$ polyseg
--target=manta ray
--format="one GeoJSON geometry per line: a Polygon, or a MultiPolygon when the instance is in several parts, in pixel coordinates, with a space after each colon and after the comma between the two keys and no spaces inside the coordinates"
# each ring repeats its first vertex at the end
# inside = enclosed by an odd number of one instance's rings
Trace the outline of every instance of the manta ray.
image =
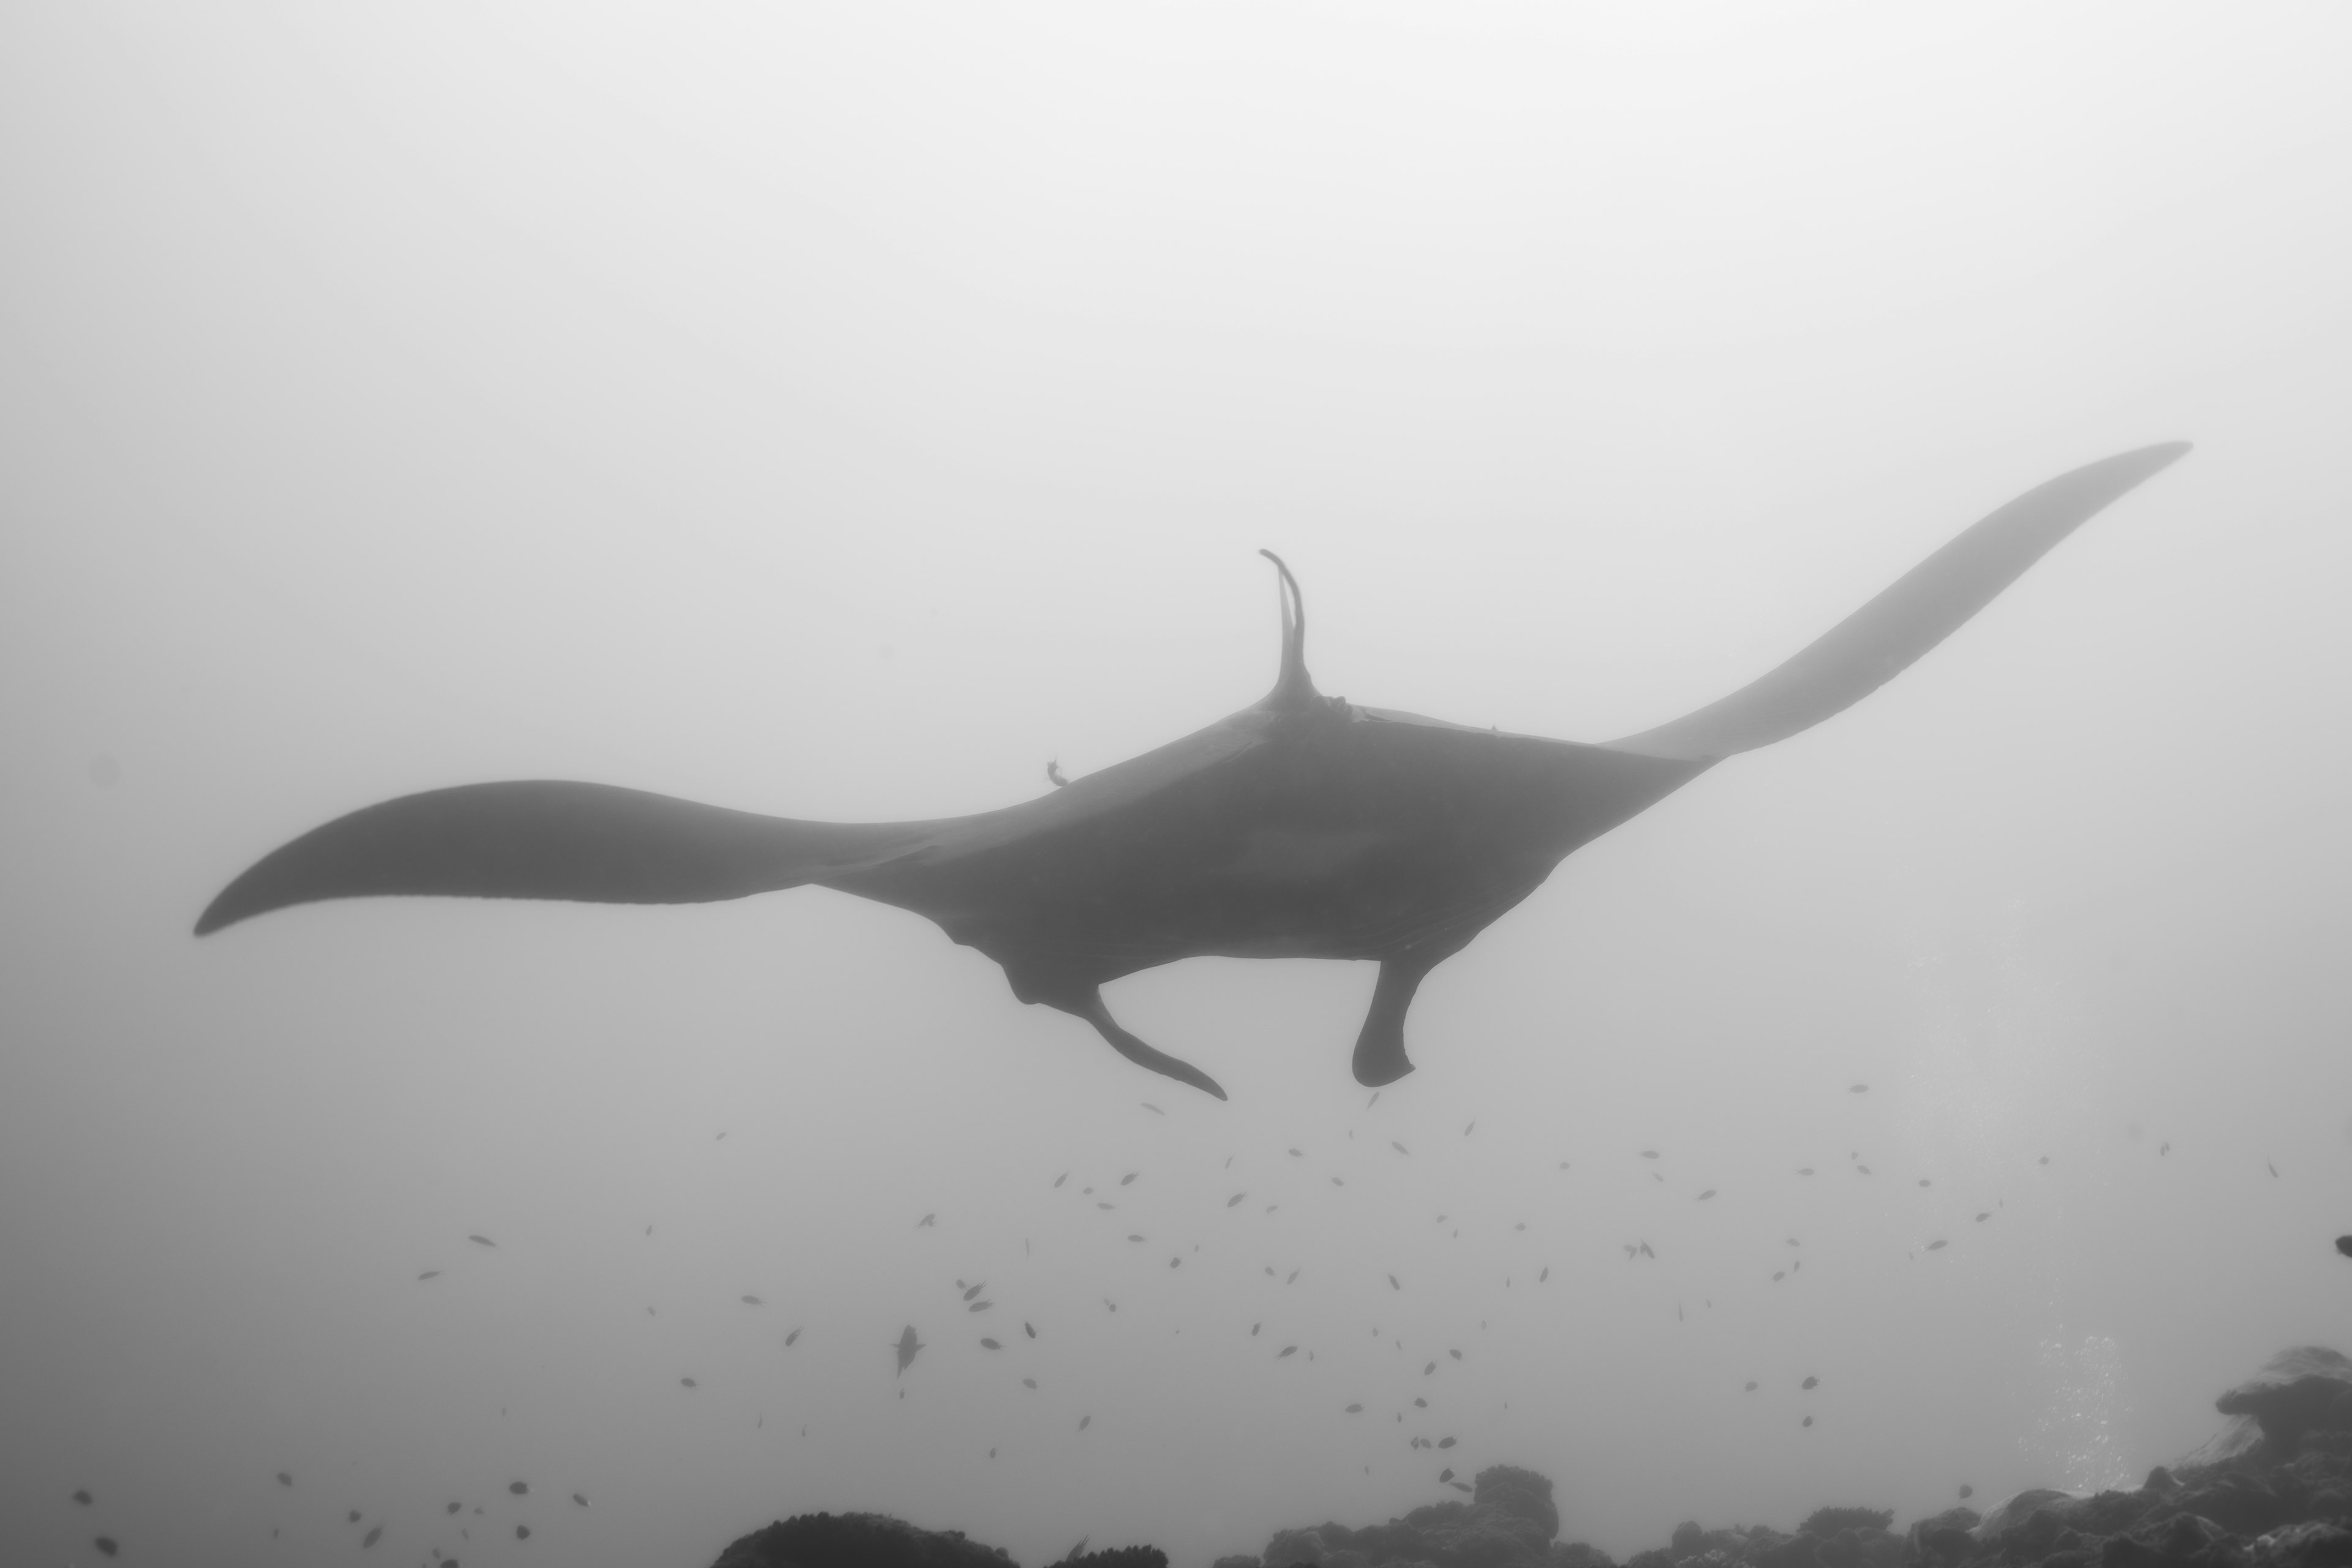
{"type": "Polygon", "coordinates": [[[1225,1099],[1213,1079],[1122,1028],[1100,994],[1106,982],[1191,956],[1370,960],[1380,968],[1352,1059],[1358,1082],[1381,1087],[1410,1073],[1403,1023],[1423,978],[1542,884],[1562,859],[1730,756],[1795,735],[1852,706],[1942,641],[2078,525],[2189,450],[2175,442],[2114,456],[2049,480],[1975,523],[1815,641],[1740,689],[1666,724],[1597,745],[1477,728],[1322,696],[1306,668],[1304,598],[1289,568],[1275,555],[1281,629],[1279,676],[1265,699],[1191,735],[998,811],[922,822],[835,823],[764,816],[596,783],[516,780],[436,789],[364,806],[276,848],[226,885],[194,925],[200,936],[267,911],[323,900],[379,895],[434,895],[655,904],[713,901],[813,884],[916,911],[1001,964],[1016,998],[1082,1017],[1128,1060],[1225,1099]]]}

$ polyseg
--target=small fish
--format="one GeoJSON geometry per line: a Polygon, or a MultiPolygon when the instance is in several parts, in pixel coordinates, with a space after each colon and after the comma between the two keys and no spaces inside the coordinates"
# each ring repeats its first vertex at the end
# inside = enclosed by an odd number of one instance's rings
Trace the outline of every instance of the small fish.
{"type": "Polygon", "coordinates": [[[293,1481],[289,1472],[281,1471],[277,1473],[276,1478],[279,1485],[291,1488],[293,1481]]]}
{"type": "Polygon", "coordinates": [[[1245,1192],[1238,1192],[1227,1200],[1226,1206],[1230,1208],[1236,1206],[1248,1195],[1245,1192]]]}
{"type": "Polygon", "coordinates": [[[1436,1447],[1441,1450],[1450,1448],[1455,1445],[1456,1439],[1449,1436],[1438,1441],[1436,1447]]]}
{"type": "Polygon", "coordinates": [[[1463,1135],[1465,1137],[1469,1136],[1475,1129],[1475,1119],[1466,1125],[1463,1135]]]}
{"type": "Polygon", "coordinates": [[[1259,1333],[1262,1327],[1262,1321],[1254,1323],[1250,1332],[1252,1337],[1256,1337],[1259,1333]]]}
{"type": "Polygon", "coordinates": [[[1387,1277],[1393,1289],[1401,1290],[1401,1284],[1396,1276],[1390,1273],[1387,1277]]]}
{"type": "Polygon", "coordinates": [[[1303,1157],[1302,1150],[1295,1147],[1290,1147],[1287,1152],[1291,1157],[1303,1157]]]}
{"type": "Polygon", "coordinates": [[[1475,1495],[1474,1488],[1459,1480],[1449,1483],[1454,1489],[1466,1495],[1475,1495]]]}
{"type": "Polygon", "coordinates": [[[478,1234],[468,1235],[468,1240],[476,1244],[489,1247],[496,1247],[498,1244],[485,1236],[478,1234]]]}
{"type": "Polygon", "coordinates": [[[1443,1469],[1438,1479],[1442,1482],[1449,1482],[1454,1479],[1454,1472],[1450,1467],[1443,1469]]]}
{"type": "Polygon", "coordinates": [[[1645,1159],[1655,1161],[1661,1157],[1659,1152],[1654,1150],[1644,1150],[1640,1152],[1640,1156],[1645,1159]]]}
{"type": "Polygon", "coordinates": [[[1332,1175],[1329,1179],[1334,1186],[1345,1186],[1344,1181],[1339,1177],[1336,1175],[1332,1175]]]}
{"type": "Polygon", "coordinates": [[[972,1303],[967,1308],[968,1313],[977,1313],[985,1311],[992,1309],[993,1304],[992,1300],[984,1300],[972,1303]]]}
{"type": "Polygon", "coordinates": [[[509,1489],[511,1494],[520,1496],[529,1494],[529,1486],[527,1482],[519,1480],[509,1483],[509,1489]]]}
{"type": "Polygon", "coordinates": [[[1643,1256],[1654,1259],[1656,1256],[1645,1240],[1640,1244],[1640,1251],[1643,1256]]]}
{"type": "Polygon", "coordinates": [[[1163,1116],[1167,1113],[1152,1102],[1139,1102],[1144,1109],[1163,1116]]]}
{"type": "Polygon", "coordinates": [[[347,1523],[357,1523],[362,1516],[359,1510],[353,1510],[349,1511],[347,1518],[347,1523]]]}
{"type": "Polygon", "coordinates": [[[1929,1251],[1940,1250],[1948,1245],[1947,1241],[1943,1239],[1938,1239],[1930,1243],[1926,1249],[1929,1251]]]}
{"type": "Polygon", "coordinates": [[[1857,1170],[1865,1176],[1873,1174],[1871,1168],[1866,1165],[1857,1165],[1857,1170]]]}
{"type": "Polygon", "coordinates": [[[1034,1391],[1038,1387],[1034,1378],[1025,1377],[1022,1380],[1024,1386],[1034,1391]]]}
{"type": "Polygon", "coordinates": [[[1802,1381],[1801,1387],[1805,1390],[1814,1389],[1818,1384],[1818,1377],[1809,1375],[1802,1381]]]}
{"type": "Polygon", "coordinates": [[[1171,1269],[1180,1267],[1181,1260],[1181,1257],[1171,1257],[1169,1266],[1171,1269]]]}
{"type": "Polygon", "coordinates": [[[78,1489],[72,1495],[72,1500],[78,1504],[84,1506],[90,1506],[93,1501],[92,1494],[86,1489],[78,1489]]]}
{"type": "Polygon", "coordinates": [[[1024,1329],[1029,1338],[1034,1339],[1038,1337],[1037,1332],[1033,1324],[1024,1320],[1024,1329]]]}
{"type": "Polygon", "coordinates": [[[1990,1211],[1982,1211],[1974,1215],[1976,1223],[1981,1223],[1990,1217],[1990,1211]]]}
{"type": "Polygon", "coordinates": [[[892,1347],[896,1353],[898,1373],[901,1374],[911,1363],[919,1351],[924,1347],[919,1341],[915,1328],[909,1323],[904,1329],[901,1335],[892,1347]]]}
{"type": "Polygon", "coordinates": [[[110,1537],[100,1535],[95,1538],[92,1543],[95,1549],[104,1555],[110,1558],[116,1556],[120,1551],[119,1543],[110,1537]]]}
{"type": "Polygon", "coordinates": [[[1409,1156],[1409,1152],[1402,1142],[1391,1140],[1391,1146],[1401,1154],[1409,1156]]]}
{"type": "Polygon", "coordinates": [[[519,1524],[514,1528],[517,1540],[528,1540],[531,1533],[530,1528],[526,1524],[519,1524]]]}
{"type": "Polygon", "coordinates": [[[1427,1400],[1423,1397],[1416,1397],[1413,1403],[1416,1408],[1427,1409],[1427,1400]]]}
{"type": "Polygon", "coordinates": [[[1090,1424],[1091,1415],[1082,1415],[1076,1430],[1085,1431],[1090,1424]]]}
{"type": "Polygon", "coordinates": [[[419,1282],[429,1280],[438,1277],[442,1271],[438,1269],[428,1269],[416,1276],[419,1282]]]}
{"type": "Polygon", "coordinates": [[[763,1304],[759,1296],[752,1294],[744,1294],[740,1299],[743,1304],[757,1307],[763,1304]]]}
{"type": "Polygon", "coordinates": [[[1140,1172],[1132,1172],[1121,1177],[1119,1184],[1123,1186],[1130,1184],[1139,1177],[1140,1172]]]}
{"type": "Polygon", "coordinates": [[[1424,1376],[1433,1373],[1436,1365],[1435,1362],[1433,1360],[1425,1365],[1424,1372],[1424,1376]]]}
{"type": "Polygon", "coordinates": [[[1295,1343],[1285,1347],[1278,1352],[1276,1359],[1285,1359],[1295,1353],[1298,1348],[1295,1343]]]}
{"type": "Polygon", "coordinates": [[[380,1524],[372,1528],[362,1539],[362,1549],[373,1547],[383,1535],[383,1527],[380,1524]]]}
{"type": "Polygon", "coordinates": [[[1813,1417],[1809,1415],[1803,1418],[1802,1425],[1805,1427],[1809,1427],[1813,1425],[1813,1417]]]}
{"type": "Polygon", "coordinates": [[[983,1338],[979,1342],[983,1348],[992,1351],[997,1351],[1002,1349],[1001,1343],[992,1338],[983,1338]]]}
{"type": "Polygon", "coordinates": [[[1104,1298],[1103,1300],[1106,1307],[1109,1311],[1115,1313],[1118,1310],[1116,1302],[1108,1298],[1104,1298]]]}
{"type": "Polygon", "coordinates": [[[2165,1155],[2168,1155],[2169,1148],[2168,1141],[2161,1143],[2159,1150],[2160,1156],[2165,1155]]]}
{"type": "Polygon", "coordinates": [[[1059,771],[1057,760],[1050,760],[1045,766],[1046,775],[1051,783],[1057,787],[1066,787],[1069,781],[1059,771]]]}
{"type": "Polygon", "coordinates": [[[1549,1278],[1549,1266],[1545,1266],[1539,1276],[1539,1283],[1547,1282],[1549,1278]]]}
{"type": "Polygon", "coordinates": [[[1360,1403],[1351,1404],[1346,1407],[1346,1414],[1357,1414],[1362,1412],[1363,1406],[1360,1403]]]}
{"type": "Polygon", "coordinates": [[[984,1288],[985,1281],[971,1285],[962,1292],[962,1300],[968,1302],[977,1298],[984,1288]]]}
{"type": "Polygon", "coordinates": [[[936,1211],[925,1215],[916,1224],[916,1228],[929,1227],[935,1228],[936,1211]]]}
{"type": "Polygon", "coordinates": [[[2273,1179],[2279,1178],[2279,1173],[2276,1169],[2274,1163],[2265,1162],[2270,1173],[2273,1179]]]}
{"type": "Polygon", "coordinates": [[[796,1342],[803,1331],[799,1327],[788,1331],[782,1342],[787,1349],[793,1346],[796,1342]]]}
{"type": "Polygon", "coordinates": [[[728,1134],[724,1130],[716,1134],[714,1142],[719,1141],[723,1141],[728,1134]]]}
{"type": "Polygon", "coordinates": [[[2040,1156],[2038,1163],[2042,1165],[2046,1165],[2050,1163],[2050,1159],[2048,1155],[2040,1156]]]}
{"type": "Polygon", "coordinates": [[[681,1377],[680,1382],[681,1386],[688,1389],[694,1389],[698,1386],[696,1380],[691,1377],[681,1377]]]}
{"type": "Polygon", "coordinates": [[[1744,1392],[1753,1392],[1757,1390],[1759,1384],[1755,1381],[1751,1380],[1745,1384],[1744,1392]]]}
{"type": "Polygon", "coordinates": [[[583,1494],[576,1491],[571,1497],[577,1506],[584,1508],[589,1506],[588,1502],[583,1494]]]}
{"type": "Polygon", "coordinates": [[[1776,1271],[1772,1276],[1772,1282],[1778,1283],[1784,1279],[1787,1271],[1776,1271]]]}
{"type": "Polygon", "coordinates": [[[1850,1086],[1849,1093],[1859,1094],[1867,1092],[1869,1085],[1859,1082],[1850,1086]]]}
{"type": "Polygon", "coordinates": [[[1929,1187],[1932,1184],[1929,1179],[1922,1178],[1917,1182],[1917,1185],[1922,1188],[1929,1187]]]}
{"type": "Polygon", "coordinates": [[[1376,1105],[1380,1095],[1381,1091],[1376,1090],[1368,1101],[1368,1110],[1376,1105]]]}
{"type": "Polygon", "coordinates": [[[1144,1236],[1135,1233],[1130,1233],[1128,1237],[1130,1243],[1141,1243],[1146,1239],[1144,1236]]]}
{"type": "Polygon", "coordinates": [[[1062,1186],[1066,1181],[1069,1173],[1066,1171],[1056,1178],[1053,1184],[1055,1189],[1062,1186]]]}
{"type": "Polygon", "coordinates": [[[1807,1167],[1800,1169],[1795,1173],[1801,1176],[1810,1177],[1814,1174],[1814,1168],[1807,1167]]]}
{"type": "Polygon", "coordinates": [[[1703,1191],[1696,1201],[1707,1201],[1717,1194],[1717,1189],[1710,1188],[1703,1191]]]}
{"type": "Polygon", "coordinates": [[[1286,1278],[1286,1285],[1295,1283],[1301,1270],[1295,1269],[1286,1278]]]}
{"type": "Polygon", "coordinates": [[[445,1511],[450,1515],[455,1515],[460,1510],[462,1504],[458,1501],[452,1501],[447,1504],[445,1511]]]}

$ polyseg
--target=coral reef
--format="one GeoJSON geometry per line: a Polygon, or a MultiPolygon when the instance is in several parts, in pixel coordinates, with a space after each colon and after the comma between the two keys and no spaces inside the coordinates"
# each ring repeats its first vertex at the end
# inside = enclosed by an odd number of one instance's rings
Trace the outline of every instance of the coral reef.
{"type": "MultiPolygon", "coordinates": [[[[1961,1506],[1895,1529],[1892,1511],[1844,1506],[1818,1508],[1791,1533],[1763,1526],[1709,1529],[1689,1521],[1674,1529],[1668,1544],[1634,1553],[1623,1568],[2352,1568],[2352,1361],[2331,1350],[2305,1346],[2274,1356],[2260,1374],[2216,1401],[2233,1425],[2175,1468],[2156,1468],[2139,1489],[2083,1497],[2043,1489],[2019,1492],[1979,1513],[1961,1506]]],[[[1497,1464],[1476,1474],[1470,1500],[1433,1503],[1376,1526],[1321,1525],[1276,1531],[1263,1554],[1221,1556],[1213,1568],[1618,1568],[1609,1555],[1588,1544],[1556,1541],[1561,1524],[1549,1479],[1527,1468],[1497,1464]]],[[[714,1568],[1013,1568],[1009,1555],[951,1532],[926,1531],[887,1516],[810,1514],[773,1524],[730,1545],[714,1568]]],[[[1159,1550],[1137,1545],[1064,1559],[1077,1568],[1168,1568],[1159,1550]]]]}

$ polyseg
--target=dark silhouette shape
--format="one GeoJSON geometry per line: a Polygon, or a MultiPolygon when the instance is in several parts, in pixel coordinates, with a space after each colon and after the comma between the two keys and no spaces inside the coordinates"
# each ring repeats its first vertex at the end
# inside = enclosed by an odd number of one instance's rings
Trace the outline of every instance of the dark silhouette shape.
{"type": "Polygon", "coordinates": [[[1099,987],[1120,976],[1191,956],[1376,960],[1381,966],[1352,1061],[1360,1083],[1382,1086],[1412,1070],[1402,1041],[1405,1014],[1423,978],[1540,885],[1560,860],[1729,756],[1799,733],[1862,699],[1943,640],[2075,527],[2189,449],[2177,442],[2108,458],[2037,487],[1969,529],[1794,657],[1731,695],[1657,728],[1597,746],[1478,729],[1321,696],[1305,666],[1303,599],[1281,560],[1281,673],[1265,700],[1204,730],[1011,808],[921,823],[838,824],[772,817],[592,783],[523,780],[431,790],[359,809],[284,845],[230,882],[195,924],[200,935],[268,910],[331,898],[406,894],[661,903],[712,901],[814,883],[914,910],[1001,963],[1016,997],[1082,1017],[1128,1059],[1224,1099],[1213,1079],[1127,1032],[1108,1012],[1099,987]]]}

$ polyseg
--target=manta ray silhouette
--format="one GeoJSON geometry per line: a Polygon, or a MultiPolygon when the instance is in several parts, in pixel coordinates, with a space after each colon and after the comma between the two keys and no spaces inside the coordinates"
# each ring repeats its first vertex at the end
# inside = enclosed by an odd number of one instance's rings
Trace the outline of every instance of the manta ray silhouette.
{"type": "Polygon", "coordinates": [[[604,784],[551,780],[478,784],[410,795],[344,815],[271,852],[226,887],[195,924],[199,936],[270,910],[337,897],[445,895],[652,904],[721,900],[812,883],[917,911],[1003,965],[1015,997],[1081,1016],[1128,1059],[1224,1099],[1214,1080],[1119,1026],[1099,994],[1105,982],[1193,955],[1376,960],[1381,967],[1352,1061],[1360,1083],[1383,1086],[1411,1071],[1402,1033],[1407,1009],[1423,976],[1539,886],[1567,855],[1651,805],[1724,758],[1799,733],[1862,699],[1943,640],[2074,528],[2189,449],[2174,442],[2107,458],[2043,484],[1981,520],[1789,660],[1732,694],[1670,723],[1601,745],[1474,728],[1320,696],[1307,674],[1302,595],[1278,557],[1283,645],[1278,679],[1265,700],[1195,733],[1020,805],[974,816],[909,823],[838,824],[772,817],[604,784]]]}

